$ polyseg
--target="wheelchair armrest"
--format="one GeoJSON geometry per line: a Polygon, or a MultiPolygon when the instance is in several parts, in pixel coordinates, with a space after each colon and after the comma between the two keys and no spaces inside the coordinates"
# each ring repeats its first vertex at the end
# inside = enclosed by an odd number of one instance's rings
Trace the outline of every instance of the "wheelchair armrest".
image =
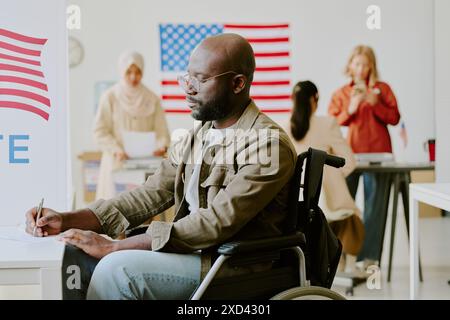
{"type": "Polygon", "coordinates": [[[226,243],[222,245],[218,248],[218,253],[222,255],[230,256],[238,254],[256,252],[263,252],[272,251],[285,248],[297,246],[303,246],[306,242],[305,237],[303,233],[298,232],[291,235],[274,237],[256,240],[238,241],[226,243]]]}

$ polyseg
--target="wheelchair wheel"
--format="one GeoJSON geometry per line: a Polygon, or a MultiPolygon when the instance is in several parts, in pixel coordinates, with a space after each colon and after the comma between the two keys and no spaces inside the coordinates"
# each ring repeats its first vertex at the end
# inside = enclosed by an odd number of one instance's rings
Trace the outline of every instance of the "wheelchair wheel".
{"type": "Polygon", "coordinates": [[[315,286],[309,286],[307,287],[297,287],[286,290],[278,294],[271,298],[271,300],[347,300],[343,296],[329,289],[321,287],[315,286]]]}

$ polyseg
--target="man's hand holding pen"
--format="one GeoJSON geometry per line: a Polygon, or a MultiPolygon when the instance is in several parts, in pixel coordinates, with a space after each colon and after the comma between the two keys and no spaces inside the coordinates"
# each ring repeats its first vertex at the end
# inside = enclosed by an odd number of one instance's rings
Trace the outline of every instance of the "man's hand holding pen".
{"type": "Polygon", "coordinates": [[[57,212],[47,208],[42,208],[41,217],[36,221],[37,216],[38,212],[38,208],[35,207],[27,211],[26,216],[26,232],[33,235],[35,230],[35,236],[40,237],[48,236],[52,235],[56,235],[62,232],[62,226],[63,218],[61,214],[57,212]]]}

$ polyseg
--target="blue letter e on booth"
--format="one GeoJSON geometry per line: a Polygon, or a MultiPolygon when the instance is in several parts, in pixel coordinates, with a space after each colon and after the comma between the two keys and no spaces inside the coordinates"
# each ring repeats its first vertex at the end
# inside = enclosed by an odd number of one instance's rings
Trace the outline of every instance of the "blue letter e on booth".
{"type": "Polygon", "coordinates": [[[21,151],[23,152],[28,151],[28,146],[16,146],[16,140],[29,140],[29,135],[13,135],[9,136],[9,163],[12,164],[28,164],[30,159],[26,158],[16,158],[16,152],[20,152],[21,151]]]}

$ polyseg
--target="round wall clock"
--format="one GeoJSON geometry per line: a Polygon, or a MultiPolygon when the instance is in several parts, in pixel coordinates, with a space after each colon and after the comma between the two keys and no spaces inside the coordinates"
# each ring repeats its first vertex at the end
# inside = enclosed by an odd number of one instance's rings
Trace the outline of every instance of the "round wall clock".
{"type": "Polygon", "coordinates": [[[70,68],[73,68],[77,66],[83,61],[84,55],[84,50],[83,46],[79,40],[72,36],[69,36],[68,42],[69,58],[69,64],[70,68]]]}

